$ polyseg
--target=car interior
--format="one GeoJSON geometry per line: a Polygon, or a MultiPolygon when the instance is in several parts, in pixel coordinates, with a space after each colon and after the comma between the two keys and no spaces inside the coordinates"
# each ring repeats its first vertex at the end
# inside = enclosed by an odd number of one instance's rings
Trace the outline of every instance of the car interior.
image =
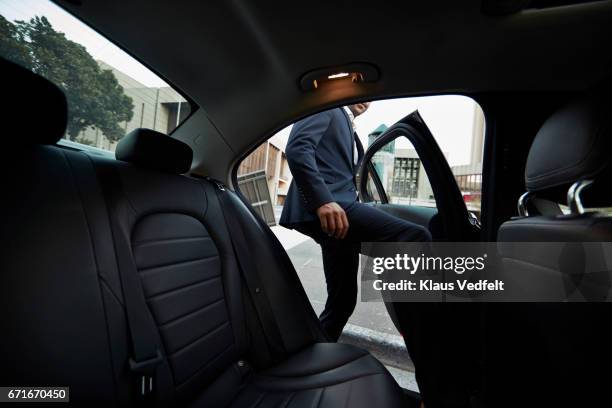
{"type": "MultiPolygon", "coordinates": [[[[113,155],[63,140],[70,119],[69,100],[60,85],[16,63],[10,55],[0,55],[0,71],[5,84],[3,181],[0,284],[0,386],[69,386],[71,404],[93,406],[303,407],[395,407],[608,406],[612,343],[608,293],[584,303],[385,303],[415,365],[420,393],[403,389],[380,361],[365,349],[328,340],[284,247],[238,189],[237,168],[241,161],[279,129],[312,114],[351,103],[411,96],[465,95],[479,104],[486,119],[482,179],[482,210],[479,223],[471,217],[446,160],[422,117],[414,112],[390,127],[366,153],[366,160],[388,141],[405,136],[415,147],[430,178],[437,210],[377,203],[385,211],[427,227],[437,242],[612,242],[611,146],[612,0],[484,0],[420,2],[313,1],[309,2],[199,2],[59,0],[52,2],[108,39],[175,87],[192,104],[188,117],[169,134],[138,126],[118,141],[113,155]],[[327,80],[337,72],[349,72],[347,79],[327,80]]],[[[525,254],[503,253],[505,265],[516,273],[574,278],[554,260],[542,265],[525,254]]],[[[360,196],[371,194],[366,184],[372,168],[360,169],[360,196]]]]}

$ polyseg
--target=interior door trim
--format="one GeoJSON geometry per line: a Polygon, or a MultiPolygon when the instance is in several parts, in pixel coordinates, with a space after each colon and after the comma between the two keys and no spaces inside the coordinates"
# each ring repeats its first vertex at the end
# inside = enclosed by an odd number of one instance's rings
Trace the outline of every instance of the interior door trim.
{"type": "MultiPolygon", "coordinates": [[[[379,195],[382,204],[387,204],[389,200],[385,190],[379,177],[373,165],[369,159],[366,163],[367,171],[365,171],[365,175],[371,174],[372,180],[379,195]]],[[[375,202],[374,198],[370,196],[367,190],[367,179],[366,181],[364,190],[360,188],[360,193],[362,197],[366,199],[365,202],[375,202]]]]}

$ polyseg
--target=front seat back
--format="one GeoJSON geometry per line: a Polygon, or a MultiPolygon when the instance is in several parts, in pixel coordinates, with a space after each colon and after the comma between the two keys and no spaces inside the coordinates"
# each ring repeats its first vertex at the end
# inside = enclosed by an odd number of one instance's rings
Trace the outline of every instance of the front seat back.
{"type": "MultiPolygon", "coordinates": [[[[518,202],[519,215],[501,225],[498,234],[498,242],[601,242],[612,241],[612,219],[602,208],[612,206],[612,194],[609,188],[612,129],[610,116],[612,106],[604,91],[590,93],[560,109],[545,122],[534,139],[527,160],[525,172],[526,193],[521,196],[518,202]]],[[[489,378],[494,378],[489,390],[501,390],[508,386],[502,382],[517,378],[521,383],[517,390],[523,403],[527,401],[564,406],[583,404],[590,399],[596,400],[606,392],[599,370],[608,369],[612,354],[611,341],[607,328],[612,317],[612,310],[608,303],[518,303],[490,305],[488,318],[489,370],[489,378]]],[[[511,246],[500,245],[504,265],[508,274],[522,274],[528,280],[552,279],[563,280],[566,272],[563,260],[534,257],[526,251],[513,251],[511,246]]],[[[496,401],[508,397],[499,395],[496,401]]],[[[596,300],[604,300],[606,293],[596,300]]]]}

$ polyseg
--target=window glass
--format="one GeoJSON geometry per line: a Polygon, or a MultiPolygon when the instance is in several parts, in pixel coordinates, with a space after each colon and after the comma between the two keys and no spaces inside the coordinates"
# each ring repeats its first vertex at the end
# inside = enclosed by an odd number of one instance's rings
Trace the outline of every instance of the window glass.
{"type": "MultiPolygon", "coordinates": [[[[411,142],[405,137],[398,137],[385,145],[373,155],[371,162],[390,204],[413,205],[427,207],[436,207],[434,195],[425,170],[418,155],[411,142]]],[[[372,197],[375,201],[381,202],[378,193],[372,197]]],[[[374,185],[373,181],[368,180],[368,184],[374,185]]]]}
{"type": "MultiPolygon", "coordinates": [[[[480,218],[481,206],[482,172],[485,126],[484,115],[479,105],[468,97],[453,95],[442,95],[429,97],[404,98],[373,102],[368,110],[362,116],[356,119],[356,129],[364,145],[369,147],[391,125],[417,109],[430,130],[448,162],[469,211],[480,218]]],[[[374,160],[386,160],[385,168],[387,173],[385,180],[392,184],[383,183],[383,187],[391,203],[400,203],[428,207],[435,206],[435,202],[427,176],[413,147],[407,138],[401,137],[390,143],[381,151],[375,154],[374,160]],[[412,183],[412,191],[407,183],[412,183]],[[386,154],[386,158],[381,157],[386,154]]]]}
{"type": "Polygon", "coordinates": [[[48,0],[22,0],[18,1],[2,0],[0,4],[0,56],[23,66],[53,82],[63,90],[68,100],[68,125],[64,139],[72,142],[113,151],[118,140],[135,128],[144,127],[167,133],[172,131],[190,114],[191,106],[180,94],[142,64],[70,14],[48,0]]]}

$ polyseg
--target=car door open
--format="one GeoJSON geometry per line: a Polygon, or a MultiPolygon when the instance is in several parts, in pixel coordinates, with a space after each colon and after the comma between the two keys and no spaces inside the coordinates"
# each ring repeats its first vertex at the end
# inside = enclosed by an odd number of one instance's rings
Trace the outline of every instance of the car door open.
{"type": "Polygon", "coordinates": [[[396,123],[369,143],[359,174],[359,192],[362,200],[398,217],[428,227],[435,240],[444,240],[467,241],[479,239],[479,227],[476,217],[469,212],[461,192],[445,156],[418,111],[414,111],[396,123]]]}

